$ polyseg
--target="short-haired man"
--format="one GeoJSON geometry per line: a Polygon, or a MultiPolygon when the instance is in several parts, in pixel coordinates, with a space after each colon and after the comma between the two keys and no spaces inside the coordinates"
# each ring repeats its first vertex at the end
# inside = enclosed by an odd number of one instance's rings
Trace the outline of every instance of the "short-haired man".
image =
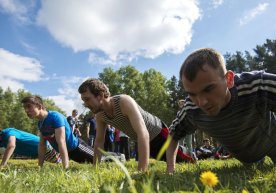
{"type": "Polygon", "coordinates": [[[67,120],[65,116],[58,112],[54,111],[47,111],[43,104],[42,99],[38,96],[28,96],[22,99],[22,103],[27,114],[29,118],[38,120],[38,126],[40,133],[40,141],[38,150],[39,160],[39,165],[42,166],[44,162],[45,148],[46,140],[49,141],[53,148],[59,152],[61,156],[64,168],[69,168],[69,157],[73,160],[77,162],[93,162],[93,149],[87,145],[84,141],[74,135],[67,120]]]}
{"type": "Polygon", "coordinates": [[[263,71],[246,72],[234,75],[231,70],[227,70],[224,61],[223,56],[215,50],[210,48],[204,48],[195,51],[189,55],[182,65],[180,71],[180,78],[184,88],[188,95],[184,106],[170,127],[173,139],[167,151],[168,165],[168,172],[174,171],[175,156],[175,152],[177,148],[177,140],[188,134],[193,133],[196,129],[200,129],[218,141],[228,149],[235,158],[245,163],[252,163],[260,160],[267,155],[271,158],[274,163],[276,162],[276,121],[274,112],[276,111],[276,75],[267,73],[263,71]]]}
{"type": "Polygon", "coordinates": [[[77,109],[73,109],[72,114],[73,115],[68,116],[67,119],[68,122],[74,135],[78,137],[81,137],[81,133],[79,129],[78,119],[77,115],[78,117],[78,111],[77,109]]]}

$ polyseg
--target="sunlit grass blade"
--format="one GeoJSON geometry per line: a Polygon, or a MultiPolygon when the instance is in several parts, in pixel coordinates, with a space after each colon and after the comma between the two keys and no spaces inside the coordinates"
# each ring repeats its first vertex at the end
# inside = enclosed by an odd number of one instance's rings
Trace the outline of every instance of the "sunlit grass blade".
{"type": "Polygon", "coordinates": [[[170,137],[169,135],[168,137],[165,143],[164,143],[157,156],[157,160],[160,160],[163,155],[166,151],[166,150],[168,147],[172,139],[171,135],[170,137]]]}
{"type": "Polygon", "coordinates": [[[135,187],[132,179],[127,169],[122,162],[120,162],[117,158],[101,149],[99,149],[102,153],[103,154],[114,161],[116,164],[117,165],[120,167],[125,174],[128,182],[130,186],[131,192],[133,193],[137,193],[137,191],[135,187]]]}

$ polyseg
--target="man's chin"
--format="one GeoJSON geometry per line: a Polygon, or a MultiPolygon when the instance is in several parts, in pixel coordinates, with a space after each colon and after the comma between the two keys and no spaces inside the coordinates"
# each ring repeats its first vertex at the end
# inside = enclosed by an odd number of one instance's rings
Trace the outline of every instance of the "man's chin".
{"type": "Polygon", "coordinates": [[[92,114],[96,114],[100,112],[101,112],[101,110],[89,109],[94,113],[92,114]]]}
{"type": "Polygon", "coordinates": [[[219,113],[219,111],[215,110],[211,109],[213,110],[205,111],[204,112],[209,116],[217,116],[219,113]]]}

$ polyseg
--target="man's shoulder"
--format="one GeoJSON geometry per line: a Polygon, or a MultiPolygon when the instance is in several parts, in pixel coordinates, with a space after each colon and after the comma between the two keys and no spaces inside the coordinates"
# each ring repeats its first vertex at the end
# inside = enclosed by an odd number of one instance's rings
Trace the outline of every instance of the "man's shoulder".
{"type": "Polygon", "coordinates": [[[275,79],[275,75],[273,74],[266,73],[265,71],[251,71],[249,72],[244,72],[235,74],[235,83],[239,85],[244,84],[258,83],[264,79],[270,77],[274,79],[275,79]]]}
{"type": "Polygon", "coordinates": [[[115,104],[115,108],[118,108],[119,107],[123,113],[125,110],[132,109],[137,105],[139,106],[139,105],[131,96],[124,94],[119,95],[113,96],[113,99],[115,104]],[[116,107],[116,105],[120,105],[118,106],[116,107]]]}
{"type": "Polygon", "coordinates": [[[119,94],[121,95],[116,95],[112,97],[113,99],[122,101],[122,100],[126,101],[125,100],[127,101],[130,100],[134,100],[135,102],[135,99],[132,99],[134,98],[129,95],[125,94],[119,94]]]}
{"type": "Polygon", "coordinates": [[[253,71],[249,72],[245,72],[238,74],[235,75],[235,87],[237,90],[239,94],[237,95],[242,95],[250,93],[255,93],[259,91],[264,91],[268,90],[269,91],[274,90],[274,89],[276,86],[276,75],[274,74],[267,73],[263,71],[253,71]]]}
{"type": "Polygon", "coordinates": [[[57,111],[48,111],[49,115],[52,116],[58,116],[63,117],[66,118],[64,117],[66,116],[61,113],[57,111]]]}
{"type": "Polygon", "coordinates": [[[56,111],[48,111],[47,121],[48,120],[53,120],[51,121],[55,120],[53,121],[58,120],[63,120],[67,118],[62,114],[56,111]]]}

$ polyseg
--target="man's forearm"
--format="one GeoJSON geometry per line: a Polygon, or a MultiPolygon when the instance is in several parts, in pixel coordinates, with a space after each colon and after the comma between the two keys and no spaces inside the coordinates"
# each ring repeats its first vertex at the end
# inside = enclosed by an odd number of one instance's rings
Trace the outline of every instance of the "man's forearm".
{"type": "Polygon", "coordinates": [[[11,146],[13,147],[7,147],[7,148],[4,153],[1,164],[1,166],[6,166],[7,162],[10,158],[14,151],[15,147],[16,146],[11,146]]]}
{"type": "Polygon", "coordinates": [[[59,152],[61,156],[62,160],[62,163],[64,168],[68,168],[69,166],[69,160],[67,148],[68,147],[64,146],[64,144],[59,144],[59,152]]]}
{"type": "Polygon", "coordinates": [[[95,164],[95,165],[101,162],[101,156],[102,154],[99,149],[99,145],[95,143],[94,146],[94,151],[93,164],[95,164]]]}
{"type": "Polygon", "coordinates": [[[140,137],[139,139],[138,137],[138,153],[139,157],[138,164],[138,170],[144,171],[147,170],[149,162],[149,138],[145,137],[144,139],[144,137],[140,137]]]}
{"type": "Polygon", "coordinates": [[[46,148],[41,146],[42,145],[39,145],[38,152],[38,165],[42,167],[44,162],[45,156],[46,148]]]}
{"type": "Polygon", "coordinates": [[[170,174],[171,173],[174,171],[175,167],[176,158],[178,146],[178,141],[172,140],[171,141],[167,149],[166,154],[167,166],[167,170],[170,174]]]}

